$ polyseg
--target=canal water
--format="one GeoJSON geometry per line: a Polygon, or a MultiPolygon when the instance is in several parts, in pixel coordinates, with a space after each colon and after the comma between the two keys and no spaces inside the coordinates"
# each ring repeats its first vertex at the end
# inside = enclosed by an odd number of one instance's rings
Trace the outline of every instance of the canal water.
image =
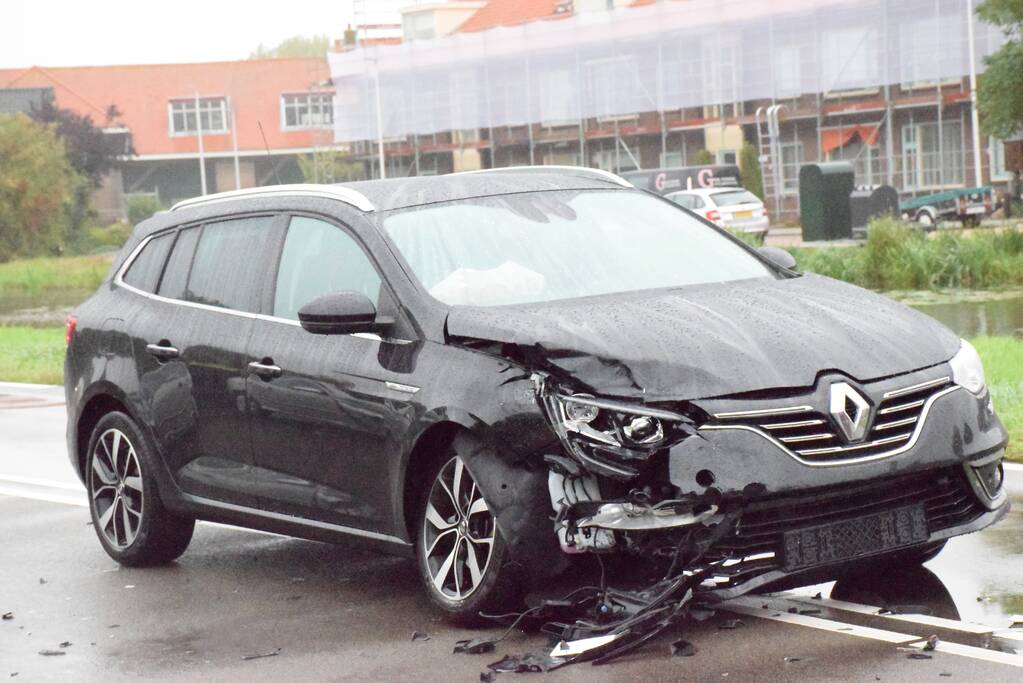
{"type": "Polygon", "coordinates": [[[999,298],[991,300],[930,303],[910,303],[914,308],[935,318],[963,337],[988,336],[1015,336],[1023,338],[1023,294],[1007,298],[999,298]]]}

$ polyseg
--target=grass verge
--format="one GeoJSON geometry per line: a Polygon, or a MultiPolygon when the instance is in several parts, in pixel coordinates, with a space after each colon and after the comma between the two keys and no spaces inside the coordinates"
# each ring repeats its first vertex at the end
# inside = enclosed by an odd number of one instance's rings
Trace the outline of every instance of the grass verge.
{"type": "Polygon", "coordinates": [[[0,381],[48,384],[62,384],[65,347],[64,330],[60,328],[4,327],[0,326],[0,349],[4,349],[0,356],[0,381]]]}
{"type": "MultiPolygon", "coordinates": [[[[984,362],[987,380],[998,414],[1010,433],[1009,459],[1023,463],[1023,340],[1010,337],[979,337],[971,340],[984,362]]],[[[0,356],[0,381],[6,381],[49,384],[61,384],[63,380],[64,347],[63,328],[0,327],[0,349],[5,350],[0,356]]]]}
{"type": "Polygon", "coordinates": [[[27,259],[0,263],[0,297],[33,295],[56,290],[95,290],[103,280],[112,263],[110,254],[99,255],[27,259]]]}
{"type": "Polygon", "coordinates": [[[984,362],[986,378],[997,413],[1011,435],[1007,457],[1016,462],[1023,462],[1023,341],[1012,337],[979,337],[971,340],[984,362]]]}

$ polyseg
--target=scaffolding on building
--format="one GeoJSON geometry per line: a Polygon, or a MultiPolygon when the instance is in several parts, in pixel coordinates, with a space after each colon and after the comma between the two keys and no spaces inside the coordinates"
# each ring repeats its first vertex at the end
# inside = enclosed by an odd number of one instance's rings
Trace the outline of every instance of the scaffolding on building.
{"type": "Polygon", "coordinates": [[[420,172],[421,157],[431,149],[476,149],[492,167],[517,163],[579,163],[619,171],[641,167],[640,136],[660,140],[654,165],[684,165],[713,138],[719,150],[731,126],[755,142],[768,108],[781,113],[769,134],[770,144],[759,152],[776,175],[772,181],[778,195],[790,195],[792,171],[802,162],[849,157],[867,183],[885,182],[906,189],[948,185],[965,180],[965,145],[952,145],[953,135],[965,136],[964,102],[969,103],[970,60],[978,67],[1004,40],[998,29],[977,21],[972,56],[968,38],[971,0],[688,0],[581,14],[568,18],[386,46],[371,46],[329,56],[331,76],[337,90],[334,141],[370,145],[383,137],[395,172],[420,172]],[[911,121],[903,139],[893,140],[894,117],[911,121]],[[801,142],[815,131],[816,145],[801,142]],[[897,165],[894,148],[905,149],[897,165]],[[703,133],[703,145],[691,131],[703,133]]]}

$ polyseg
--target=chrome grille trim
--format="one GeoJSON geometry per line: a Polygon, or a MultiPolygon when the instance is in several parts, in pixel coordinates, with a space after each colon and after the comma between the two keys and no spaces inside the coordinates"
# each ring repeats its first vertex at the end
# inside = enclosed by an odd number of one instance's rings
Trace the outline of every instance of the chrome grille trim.
{"type": "Polygon", "coordinates": [[[834,434],[830,433],[817,433],[815,434],[787,437],[779,437],[779,440],[785,443],[796,443],[834,438],[834,434]]]}
{"type": "Polygon", "coordinates": [[[912,433],[907,433],[863,443],[850,445],[824,448],[797,450],[800,455],[810,455],[832,453],[851,452],[894,443],[911,438],[912,433]]]}
{"type": "MultiPolygon", "coordinates": [[[[765,439],[787,455],[802,464],[813,467],[830,467],[869,462],[896,456],[909,450],[915,446],[920,436],[934,402],[940,398],[961,389],[959,385],[952,384],[933,393],[918,403],[923,405],[912,431],[859,444],[853,444],[825,449],[807,449],[800,451],[791,449],[777,437],[760,427],[743,424],[706,424],[699,428],[701,432],[724,431],[743,431],[753,433],[765,439]],[[819,454],[849,452],[852,457],[830,460],[809,460],[802,456],[813,455],[815,451],[819,454]],[[856,455],[856,453],[871,447],[883,447],[887,445],[894,447],[881,452],[856,455]]],[[[757,414],[770,415],[774,411],[750,411],[757,414]]],[[[730,416],[735,413],[725,413],[730,416]]]]}
{"type": "Polygon", "coordinates": [[[900,404],[879,410],[878,415],[885,415],[917,408],[924,405],[925,399],[919,399],[921,400],[913,401],[908,403],[900,404]]]}
{"type": "Polygon", "coordinates": [[[882,431],[915,423],[918,418],[915,416],[911,417],[884,423],[876,423],[873,428],[874,431],[882,431]]]}
{"type": "Polygon", "coordinates": [[[744,411],[727,412],[714,414],[713,418],[720,419],[730,419],[748,417],[762,417],[776,415],[788,415],[802,413],[813,412],[813,407],[804,405],[791,407],[763,409],[744,411]]]}
{"type": "Polygon", "coordinates": [[[930,388],[947,384],[952,378],[948,376],[943,377],[900,389],[890,391],[883,394],[883,400],[894,398],[918,392],[930,388]]]}
{"type": "Polygon", "coordinates": [[[825,424],[825,420],[821,419],[814,419],[809,420],[775,423],[760,425],[764,428],[769,429],[787,429],[821,425],[825,424]]]}

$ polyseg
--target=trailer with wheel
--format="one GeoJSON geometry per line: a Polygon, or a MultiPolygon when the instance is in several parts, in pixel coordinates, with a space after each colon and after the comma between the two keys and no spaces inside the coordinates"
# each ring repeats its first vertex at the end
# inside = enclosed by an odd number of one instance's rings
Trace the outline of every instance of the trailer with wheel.
{"type": "Polygon", "coordinates": [[[994,195],[992,186],[956,189],[911,198],[900,202],[900,212],[903,219],[916,221],[926,229],[932,229],[942,220],[960,220],[964,226],[976,226],[983,217],[991,213],[994,206],[994,195]]]}

